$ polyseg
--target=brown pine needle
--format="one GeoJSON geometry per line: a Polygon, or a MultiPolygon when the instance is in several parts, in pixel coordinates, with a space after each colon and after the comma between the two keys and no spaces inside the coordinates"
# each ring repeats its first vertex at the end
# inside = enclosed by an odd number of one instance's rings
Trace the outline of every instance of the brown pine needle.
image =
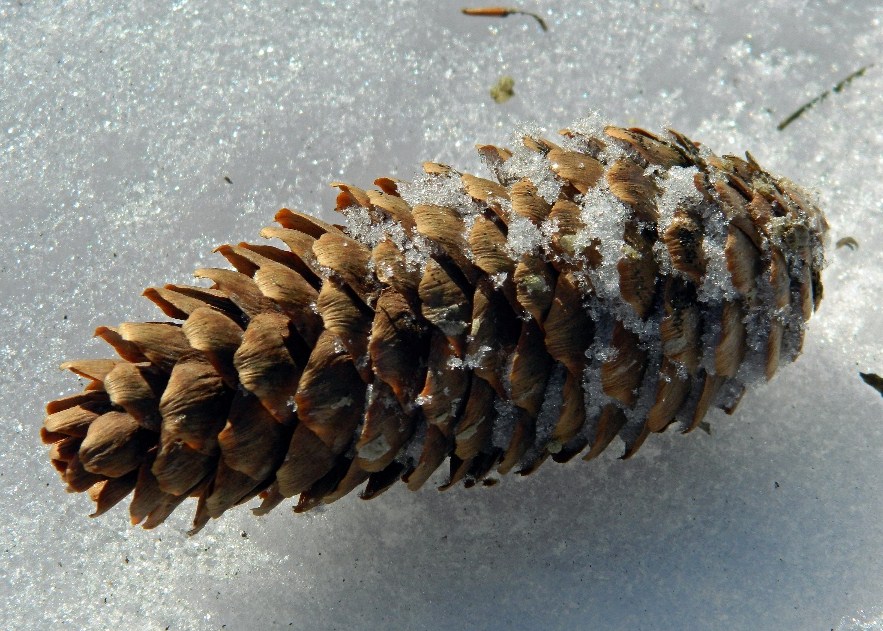
{"type": "Polygon", "coordinates": [[[852,73],[842,80],[829,90],[827,90],[803,105],[777,125],[777,130],[781,131],[809,110],[827,98],[832,93],[839,93],[851,83],[855,79],[864,75],[867,70],[875,65],[873,63],[865,66],[852,73]]]}
{"type": "Polygon", "coordinates": [[[463,8],[462,13],[469,16],[496,17],[504,18],[510,15],[524,15],[529,16],[535,19],[543,31],[548,31],[548,28],[544,20],[538,14],[514,8],[498,7],[483,7],[481,8],[463,8]]]}

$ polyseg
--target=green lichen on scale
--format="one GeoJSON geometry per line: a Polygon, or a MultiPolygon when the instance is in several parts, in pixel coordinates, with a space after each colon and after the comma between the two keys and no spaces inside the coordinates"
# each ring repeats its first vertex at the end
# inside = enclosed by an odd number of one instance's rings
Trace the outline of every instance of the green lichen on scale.
{"type": "Polygon", "coordinates": [[[258,515],[297,495],[297,512],[336,500],[362,486],[361,497],[374,498],[399,479],[417,491],[446,460],[450,471],[443,487],[481,482],[491,471],[530,473],[548,459],[595,458],[618,436],[631,457],[649,435],[678,423],[686,432],[700,426],[712,405],[732,412],[747,385],[770,377],[800,353],[806,322],[820,301],[825,219],[800,188],[765,171],[751,157],[719,156],[675,132],[658,135],[581,120],[553,142],[531,132],[518,137],[511,150],[488,145],[477,148],[495,179],[480,178],[437,163],[424,163],[424,175],[409,183],[379,178],[373,191],[338,183],[337,209],[348,219],[347,228],[283,208],[261,235],[282,245],[241,243],[217,248],[233,267],[197,270],[211,286],[165,285],[144,292],[174,322],[127,323],[95,332],[117,352],[117,359],[71,361],[63,365],[89,381],[84,391],[49,403],[41,436],[70,491],[88,491],[101,514],[131,494],[131,522],[154,528],[188,497],[197,497],[194,531],[233,506],[259,496],[258,515]]]}

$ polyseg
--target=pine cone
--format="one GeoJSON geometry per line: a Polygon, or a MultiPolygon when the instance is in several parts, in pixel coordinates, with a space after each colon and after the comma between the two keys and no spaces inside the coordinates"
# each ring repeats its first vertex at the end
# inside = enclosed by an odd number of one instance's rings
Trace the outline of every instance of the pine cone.
{"type": "Polygon", "coordinates": [[[336,206],[350,221],[347,229],[283,208],[261,236],[281,240],[289,249],[245,243],[217,248],[235,269],[201,269],[195,275],[212,282],[211,288],[171,284],[144,292],[173,322],[127,323],[95,332],[115,349],[119,359],[73,361],[62,365],[90,381],[83,392],[50,403],[41,435],[70,491],[88,491],[101,514],[131,493],[131,522],[155,528],[187,497],[198,497],[194,531],[233,506],[260,495],[259,515],[297,494],[297,512],[340,498],[363,484],[362,498],[374,498],[400,478],[416,491],[447,458],[451,469],[444,489],[460,481],[471,487],[492,471],[530,473],[549,457],[563,463],[582,452],[591,460],[619,436],[629,458],[648,436],[679,421],[687,432],[697,427],[712,404],[732,413],[747,383],[771,377],[781,362],[794,360],[801,348],[805,323],[820,301],[825,219],[796,186],[761,169],[751,156],[720,158],[674,131],[661,138],[639,129],[594,129],[584,122],[562,132],[561,145],[528,135],[514,152],[492,146],[478,147],[497,182],[462,173],[440,164],[424,163],[425,176],[410,185],[382,177],[371,192],[341,184],[336,206]]]}

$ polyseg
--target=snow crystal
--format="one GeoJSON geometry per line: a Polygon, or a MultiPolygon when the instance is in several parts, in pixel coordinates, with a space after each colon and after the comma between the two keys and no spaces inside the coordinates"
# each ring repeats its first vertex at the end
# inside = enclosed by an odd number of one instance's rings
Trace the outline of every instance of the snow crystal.
{"type": "Polygon", "coordinates": [[[497,399],[495,402],[495,409],[496,415],[493,422],[492,445],[497,448],[505,450],[510,444],[515,427],[517,416],[517,408],[509,401],[497,399]]]}
{"type": "Polygon", "coordinates": [[[402,182],[398,188],[400,196],[411,206],[422,205],[435,205],[455,209],[461,212],[474,206],[474,201],[466,194],[459,176],[455,171],[449,174],[426,174],[419,176],[410,182],[402,182]]]}
{"type": "Polygon", "coordinates": [[[728,269],[725,254],[725,248],[729,223],[719,205],[708,205],[703,208],[704,235],[702,242],[702,247],[706,268],[702,283],[697,292],[697,298],[703,302],[721,302],[736,298],[738,294],[735,289],[728,269]]]}
{"type": "Polygon", "coordinates": [[[624,242],[623,237],[626,221],[631,214],[630,210],[608,190],[603,182],[598,186],[588,191],[581,204],[581,220],[585,227],[575,235],[574,244],[575,250],[580,251],[593,245],[597,245],[601,255],[601,263],[598,267],[587,270],[598,298],[612,305],[622,303],[619,285],[619,273],[617,269],[617,263],[623,255],[624,242]]]}
{"type": "Polygon", "coordinates": [[[548,159],[544,154],[529,150],[522,141],[525,137],[535,139],[541,138],[546,135],[543,129],[537,126],[523,125],[516,128],[510,139],[510,144],[513,154],[503,165],[503,171],[507,180],[529,179],[537,189],[538,195],[549,203],[553,203],[557,198],[562,186],[561,181],[555,176],[548,159]]]}
{"type": "Polygon", "coordinates": [[[507,244],[507,250],[510,256],[515,260],[520,259],[522,255],[532,253],[537,250],[547,242],[540,228],[527,218],[513,214],[508,225],[507,244]]]}

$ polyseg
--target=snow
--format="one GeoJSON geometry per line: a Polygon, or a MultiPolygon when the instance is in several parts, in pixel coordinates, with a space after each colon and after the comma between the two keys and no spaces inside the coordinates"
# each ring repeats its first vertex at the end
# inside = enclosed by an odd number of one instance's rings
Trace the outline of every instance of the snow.
{"type": "MultiPolygon", "coordinates": [[[[213,3],[184,0],[166,3],[6,3],[0,6],[0,351],[1,428],[0,455],[0,618],[8,628],[288,629],[389,628],[883,629],[883,525],[878,504],[883,493],[883,400],[857,373],[883,371],[883,220],[883,67],[876,65],[779,132],[775,126],[793,111],[862,66],[877,61],[883,45],[883,11],[878,2],[800,3],[771,0],[745,5],[709,0],[655,3],[637,9],[618,2],[527,2],[520,7],[543,15],[548,33],[525,15],[499,19],[462,16],[460,2],[283,2],[213,3]],[[744,396],[736,415],[710,414],[711,433],[653,435],[633,459],[621,463],[613,450],[590,463],[544,464],[532,477],[507,476],[495,487],[409,493],[402,484],[369,503],[347,496],[318,513],[293,515],[288,501],[260,520],[243,506],[187,538],[191,511],[184,507],[153,532],[132,528],[122,507],[92,520],[89,497],[66,495],[38,437],[45,402],[81,388],[76,378],[55,368],[64,359],[107,356],[108,348],[90,338],[95,326],[161,318],[140,294],[145,286],[189,282],[192,269],[223,264],[213,247],[252,239],[282,205],[335,221],[333,180],[366,187],[379,175],[415,181],[425,160],[489,178],[473,145],[512,143],[511,130],[555,132],[594,110],[598,115],[580,123],[595,134],[605,121],[657,130],[672,126],[720,154],[750,151],[763,166],[808,188],[827,212],[832,243],[852,235],[860,247],[829,248],[823,304],[809,324],[802,357],[744,396]],[[513,76],[515,96],[501,106],[487,91],[503,75],[513,76]]],[[[541,172],[526,152],[516,173],[541,172]]],[[[554,178],[539,193],[554,196],[554,178]]]]}

